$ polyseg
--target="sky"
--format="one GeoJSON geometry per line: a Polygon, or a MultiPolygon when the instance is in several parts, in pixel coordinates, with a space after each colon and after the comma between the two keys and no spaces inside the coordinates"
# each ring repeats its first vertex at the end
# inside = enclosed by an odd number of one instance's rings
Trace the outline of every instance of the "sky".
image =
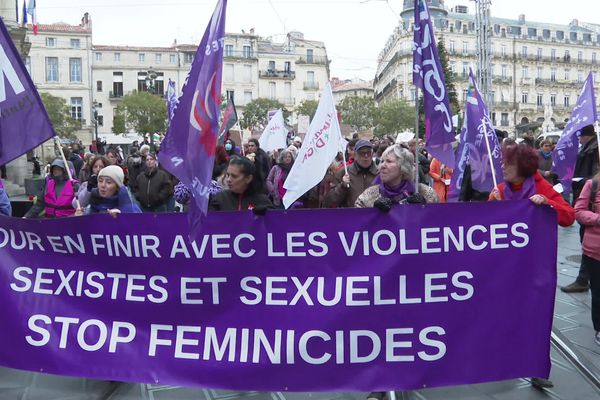
{"type": "MultiPolygon", "coordinates": [[[[226,31],[233,33],[255,28],[256,34],[282,42],[287,32],[294,30],[303,32],[306,39],[319,40],[325,43],[331,63],[331,76],[346,79],[373,80],[379,53],[397,24],[403,1],[398,0],[229,0],[226,21],[226,31]]],[[[85,12],[89,12],[93,22],[93,44],[105,45],[170,46],[175,38],[180,43],[199,43],[217,0],[37,0],[39,24],[63,22],[77,25],[85,12]]],[[[600,24],[600,0],[570,0],[567,8],[564,2],[541,0],[492,0],[491,11],[492,16],[517,19],[519,14],[525,14],[528,21],[567,24],[573,19],[600,24]]],[[[445,0],[446,6],[467,5],[473,14],[475,3],[471,0],[445,0]]]]}

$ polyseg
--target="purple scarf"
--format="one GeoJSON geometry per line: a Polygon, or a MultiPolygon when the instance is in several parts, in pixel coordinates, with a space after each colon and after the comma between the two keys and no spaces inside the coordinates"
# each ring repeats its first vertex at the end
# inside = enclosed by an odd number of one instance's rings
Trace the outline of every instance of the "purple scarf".
{"type": "Polygon", "coordinates": [[[378,175],[373,182],[374,185],[379,185],[379,191],[382,196],[391,199],[395,201],[400,201],[410,196],[415,193],[415,187],[412,181],[407,180],[403,180],[398,186],[392,187],[382,182],[380,177],[378,175]]]}
{"type": "Polygon", "coordinates": [[[530,176],[524,180],[521,189],[517,191],[513,191],[509,182],[505,182],[503,190],[503,195],[505,200],[515,200],[528,199],[532,196],[536,194],[535,181],[534,176],[530,176]]]}

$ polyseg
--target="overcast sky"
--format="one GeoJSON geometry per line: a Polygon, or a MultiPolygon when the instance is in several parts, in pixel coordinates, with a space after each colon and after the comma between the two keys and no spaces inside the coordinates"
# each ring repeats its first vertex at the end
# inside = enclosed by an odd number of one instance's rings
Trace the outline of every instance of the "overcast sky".
{"type": "MultiPolygon", "coordinates": [[[[378,55],[397,23],[403,0],[336,0],[228,0],[226,27],[227,32],[239,32],[255,28],[257,34],[264,37],[273,36],[282,42],[286,31],[295,30],[303,32],[306,38],[325,42],[331,62],[331,75],[346,79],[359,78],[370,80],[374,76],[378,55]]],[[[37,0],[39,23],[65,22],[78,25],[84,12],[89,12],[93,21],[93,44],[170,46],[175,38],[181,43],[199,43],[217,0],[37,0]]],[[[565,2],[542,0],[494,0],[491,8],[492,16],[517,19],[519,14],[525,14],[528,21],[568,24],[572,19],[600,24],[600,0],[572,0],[565,2]]],[[[476,3],[466,0],[446,0],[446,6],[467,5],[471,14],[476,3]]]]}

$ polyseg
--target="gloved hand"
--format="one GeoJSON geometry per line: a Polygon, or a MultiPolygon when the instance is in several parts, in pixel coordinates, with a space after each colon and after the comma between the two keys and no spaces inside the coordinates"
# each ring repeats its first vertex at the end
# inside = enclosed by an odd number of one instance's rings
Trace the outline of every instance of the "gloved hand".
{"type": "Polygon", "coordinates": [[[381,197],[374,202],[374,207],[384,212],[389,212],[391,209],[393,204],[392,200],[386,197],[381,197]]]}
{"type": "Polygon", "coordinates": [[[407,198],[407,203],[412,204],[426,204],[426,200],[423,195],[417,192],[407,198]]]}
{"type": "Polygon", "coordinates": [[[268,207],[264,205],[258,205],[260,206],[255,206],[252,210],[255,215],[258,215],[263,216],[266,214],[268,207]]]}
{"type": "Polygon", "coordinates": [[[97,175],[92,175],[88,178],[87,183],[87,190],[91,192],[92,190],[98,186],[98,180],[97,175]]]}

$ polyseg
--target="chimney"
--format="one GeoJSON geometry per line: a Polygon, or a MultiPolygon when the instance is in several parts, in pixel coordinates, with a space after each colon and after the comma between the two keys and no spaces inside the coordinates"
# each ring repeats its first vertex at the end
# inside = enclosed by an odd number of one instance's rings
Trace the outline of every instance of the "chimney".
{"type": "Polygon", "coordinates": [[[525,21],[525,14],[520,14],[518,18],[520,24],[521,23],[525,23],[526,19],[525,21]]]}

